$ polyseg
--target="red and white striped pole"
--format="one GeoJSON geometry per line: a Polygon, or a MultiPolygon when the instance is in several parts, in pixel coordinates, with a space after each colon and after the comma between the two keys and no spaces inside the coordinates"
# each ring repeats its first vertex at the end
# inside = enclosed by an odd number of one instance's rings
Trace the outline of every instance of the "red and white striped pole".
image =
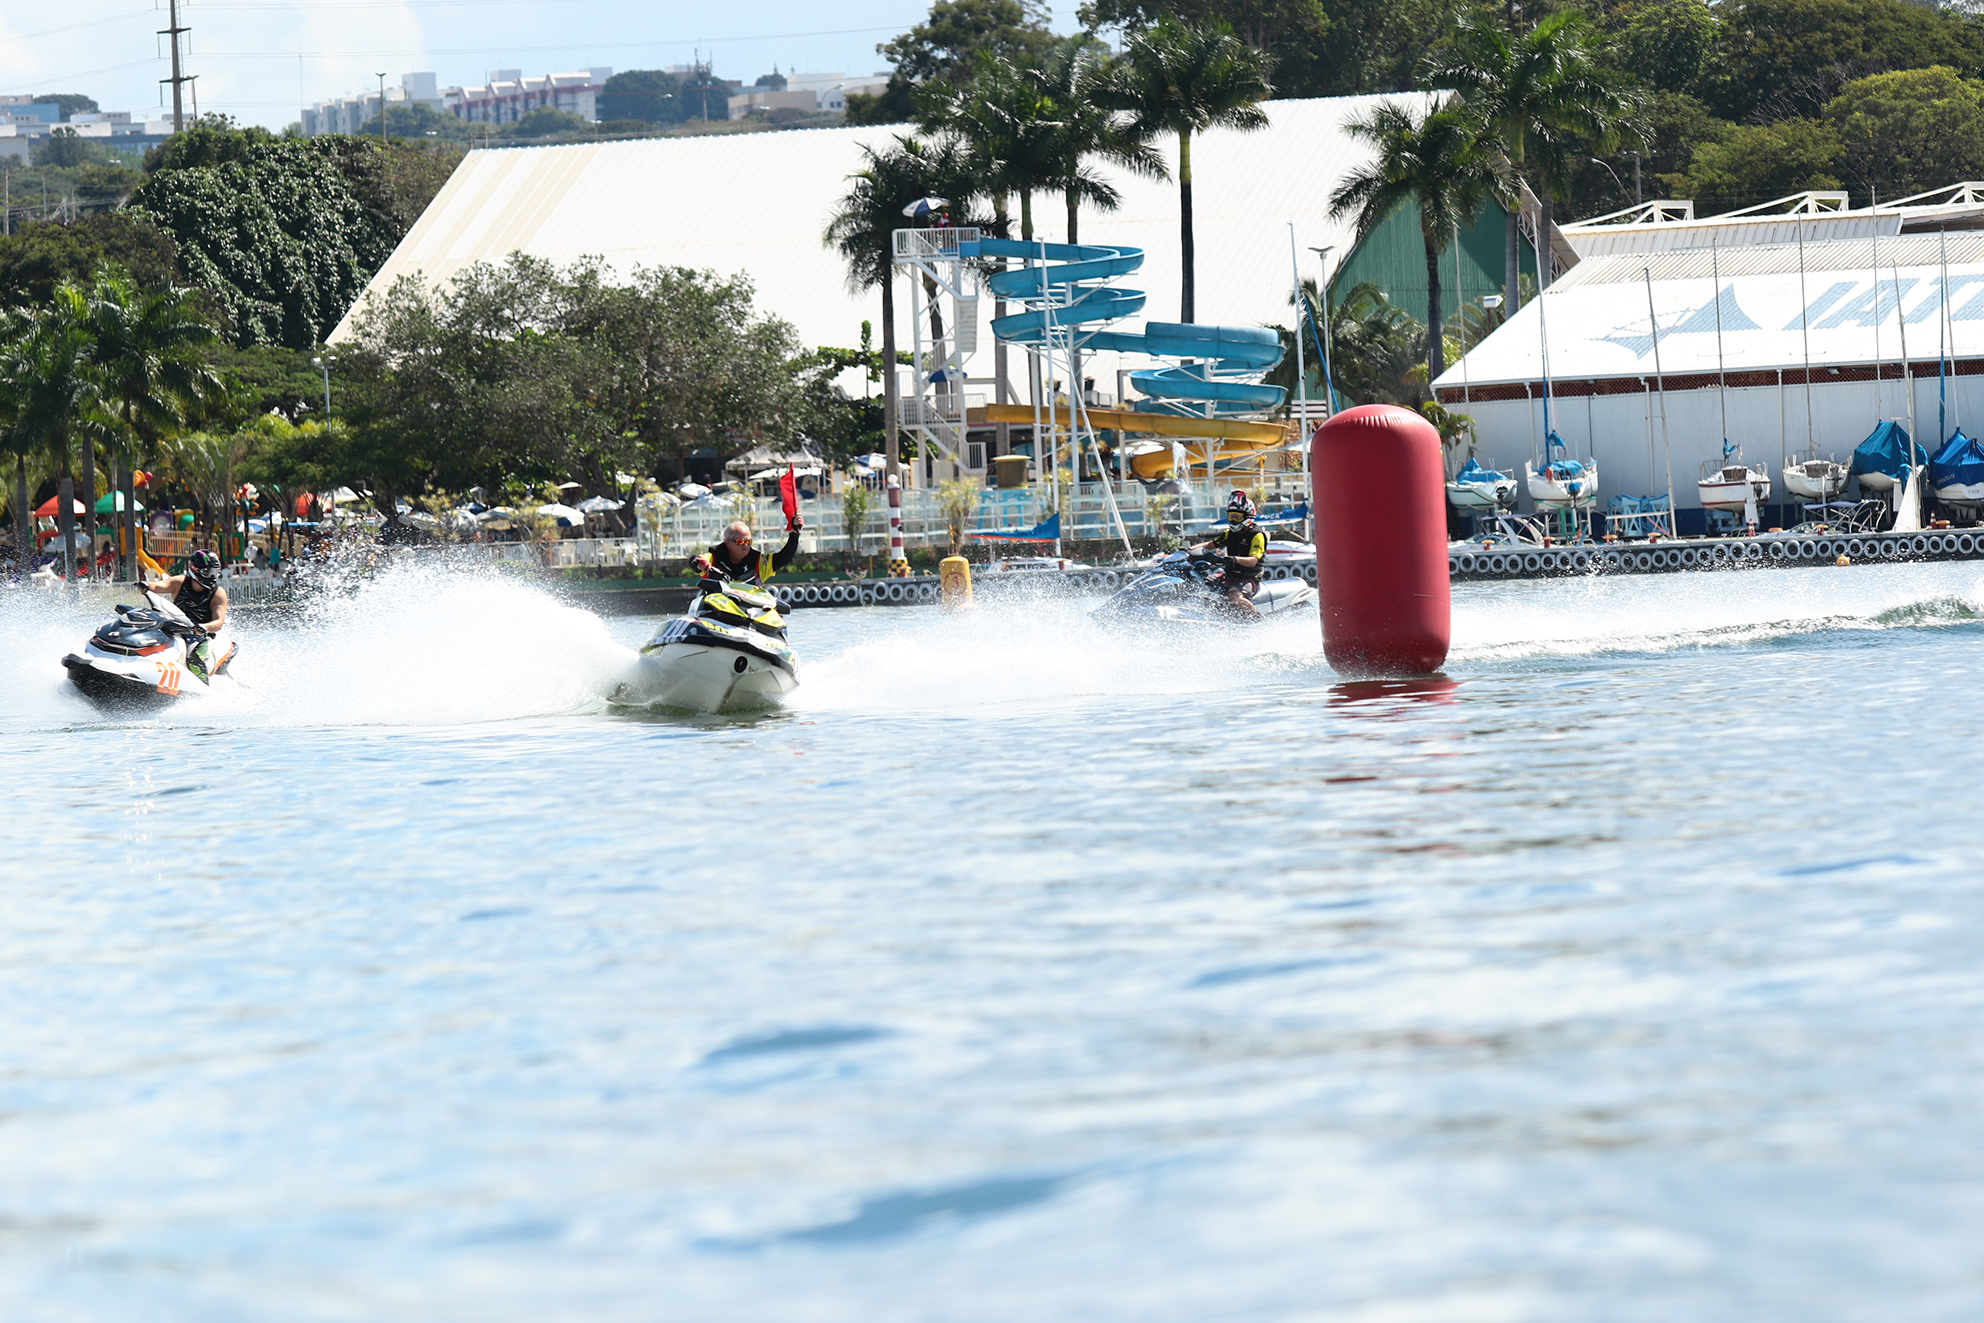
{"type": "Polygon", "coordinates": [[[890,570],[893,574],[898,563],[906,564],[906,554],[902,529],[901,510],[901,490],[899,476],[892,473],[886,478],[890,532],[890,570]]]}

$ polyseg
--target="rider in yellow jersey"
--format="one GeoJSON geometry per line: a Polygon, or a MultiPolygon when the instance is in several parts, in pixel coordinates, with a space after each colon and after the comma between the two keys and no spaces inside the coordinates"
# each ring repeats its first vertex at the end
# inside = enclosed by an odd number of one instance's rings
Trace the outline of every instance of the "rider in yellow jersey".
{"type": "Polygon", "coordinates": [[[1244,491],[1234,490],[1227,505],[1227,527],[1216,530],[1210,539],[1192,548],[1196,551],[1217,550],[1222,553],[1223,568],[1221,580],[1229,605],[1237,611],[1257,617],[1260,613],[1250,600],[1257,589],[1260,571],[1265,559],[1266,537],[1255,523],[1256,506],[1244,491]]]}

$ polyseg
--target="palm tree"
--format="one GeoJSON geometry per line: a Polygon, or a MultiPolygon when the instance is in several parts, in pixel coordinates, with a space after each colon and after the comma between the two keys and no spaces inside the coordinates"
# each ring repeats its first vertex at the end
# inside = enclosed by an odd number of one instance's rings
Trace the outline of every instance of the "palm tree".
{"type": "Polygon", "coordinates": [[[98,268],[91,293],[89,326],[94,342],[92,353],[105,406],[118,419],[119,483],[124,508],[118,516],[120,546],[126,549],[125,569],[134,572],[136,562],[134,471],[142,450],[185,421],[188,408],[218,388],[218,379],[197,357],[198,351],[217,337],[212,327],[198,311],[195,291],[181,287],[142,292],[123,271],[107,266],[98,268]]]}
{"type": "Polygon", "coordinates": [[[1169,175],[1161,153],[1110,105],[1110,91],[1118,75],[1106,48],[1086,32],[1062,40],[1029,79],[1041,92],[1050,116],[1046,144],[1057,186],[1062,192],[1067,216],[1067,243],[1079,243],[1079,207],[1086,202],[1105,212],[1120,206],[1120,192],[1088,164],[1096,157],[1145,176],[1162,179],[1169,175]]]}
{"type": "Polygon", "coordinates": [[[208,538],[225,547],[219,536],[224,522],[231,533],[230,503],[235,486],[235,471],[246,458],[249,439],[246,433],[222,435],[196,431],[179,435],[168,442],[166,454],[174,477],[194,498],[201,509],[208,538]]]}
{"type": "Polygon", "coordinates": [[[896,473],[899,465],[898,392],[895,374],[897,359],[893,298],[894,232],[907,226],[902,209],[920,198],[937,194],[961,206],[972,196],[984,191],[982,183],[970,177],[963,151],[949,138],[936,144],[908,135],[898,135],[884,149],[862,146],[863,166],[849,177],[849,187],[838,202],[824,234],[824,242],[836,250],[847,264],[847,286],[855,294],[880,286],[882,299],[882,355],[884,363],[884,421],[889,472],[896,473]]]}
{"type": "Polygon", "coordinates": [[[1247,132],[1266,127],[1269,120],[1258,104],[1274,91],[1267,77],[1268,56],[1236,38],[1226,26],[1195,27],[1166,15],[1131,35],[1106,101],[1131,113],[1133,131],[1145,138],[1164,132],[1177,134],[1181,232],[1181,321],[1195,321],[1195,249],[1193,227],[1193,176],[1191,151],[1193,135],[1216,126],[1247,132]]]}
{"type": "MultiPolygon", "coordinates": [[[[1483,9],[1460,17],[1448,43],[1425,61],[1421,77],[1426,85],[1457,90],[1496,138],[1508,160],[1520,176],[1539,140],[1577,134],[1603,144],[1630,132],[1635,103],[1601,77],[1589,23],[1574,9],[1564,9],[1546,18],[1518,37],[1483,9]]],[[[1505,237],[1505,297],[1512,312],[1519,298],[1519,207],[1510,210],[1505,237]]],[[[1547,181],[1539,192],[1539,281],[1548,285],[1548,249],[1553,193],[1547,181]]]]}
{"type": "MultiPolygon", "coordinates": [[[[90,359],[92,344],[88,329],[89,303],[83,291],[71,283],[58,286],[48,306],[19,318],[4,357],[0,357],[0,396],[5,396],[17,456],[33,450],[59,459],[58,519],[62,538],[65,579],[74,577],[73,547],[75,484],[71,469],[72,445],[79,440],[89,443],[108,434],[114,424],[103,408],[100,386],[90,359]]],[[[87,507],[92,515],[95,496],[92,486],[87,507]]]]}
{"type": "MultiPolygon", "coordinates": [[[[1347,127],[1352,136],[1376,146],[1376,159],[1350,173],[1331,195],[1332,213],[1339,218],[1354,211],[1360,242],[1402,206],[1412,205],[1418,213],[1428,277],[1428,328],[1443,327],[1439,259],[1462,223],[1470,224],[1490,197],[1506,196],[1514,185],[1509,165],[1482,132],[1480,122],[1464,103],[1418,113],[1394,103],[1385,103],[1347,127]]],[[[1443,337],[1436,332],[1425,339],[1429,384],[1445,370],[1443,337]]]]}

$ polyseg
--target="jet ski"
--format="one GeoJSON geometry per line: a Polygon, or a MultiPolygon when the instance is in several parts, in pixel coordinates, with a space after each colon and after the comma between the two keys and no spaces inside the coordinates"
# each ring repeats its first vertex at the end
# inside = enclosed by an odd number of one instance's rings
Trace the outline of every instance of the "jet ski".
{"type": "Polygon", "coordinates": [[[230,639],[207,678],[188,666],[188,653],[206,634],[173,603],[141,587],[147,606],[116,605],[117,617],[96,630],[80,653],[67,654],[62,661],[74,686],[101,709],[112,711],[155,709],[209,693],[214,682],[225,677],[239,647],[230,639]]]}
{"type": "Polygon", "coordinates": [[[1249,624],[1300,610],[1315,610],[1316,590],[1300,578],[1261,581],[1252,600],[1258,616],[1237,609],[1227,600],[1219,572],[1224,558],[1214,553],[1178,551],[1159,558],[1142,574],[1118,590],[1095,611],[1095,619],[1116,623],[1152,623],[1198,627],[1226,627],[1249,624]]]}
{"type": "Polygon", "coordinates": [[[708,713],[773,705],[798,685],[797,658],[786,642],[786,624],[777,599],[764,588],[705,577],[685,614],[669,619],[642,649],[634,674],[618,686],[610,701],[623,705],[683,708],[708,713]]]}

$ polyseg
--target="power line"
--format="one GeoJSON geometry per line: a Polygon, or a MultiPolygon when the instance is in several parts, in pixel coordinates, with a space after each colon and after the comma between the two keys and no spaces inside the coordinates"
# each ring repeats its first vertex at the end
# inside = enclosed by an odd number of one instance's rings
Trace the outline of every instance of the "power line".
{"type": "MultiPolygon", "coordinates": [[[[437,56],[548,52],[576,50],[594,51],[678,46],[686,43],[703,45],[758,41],[788,40],[815,37],[903,31],[898,24],[863,28],[723,37],[688,37],[639,41],[602,41],[529,46],[506,45],[465,48],[438,48],[430,47],[386,50],[378,49],[331,51],[317,50],[302,52],[309,58],[357,58],[377,56],[437,56]]],[[[257,52],[203,52],[201,60],[232,59],[295,59],[300,52],[290,50],[257,52]]]]}
{"type": "Polygon", "coordinates": [[[21,34],[18,40],[30,40],[83,28],[145,15],[151,15],[157,13],[155,7],[140,11],[128,11],[121,14],[70,24],[33,33],[21,34]]]}

